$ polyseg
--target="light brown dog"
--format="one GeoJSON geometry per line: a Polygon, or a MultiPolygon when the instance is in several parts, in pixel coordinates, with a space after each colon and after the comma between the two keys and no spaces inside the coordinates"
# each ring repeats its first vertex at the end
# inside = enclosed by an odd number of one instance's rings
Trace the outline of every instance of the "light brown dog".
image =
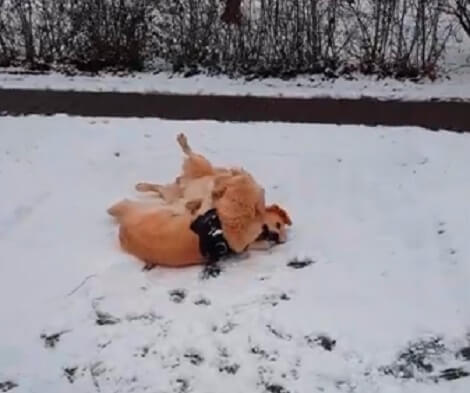
{"type": "MultiPolygon", "coordinates": [[[[204,257],[200,253],[198,235],[189,229],[200,207],[201,201],[190,201],[185,204],[186,213],[176,213],[172,210],[159,206],[154,206],[136,201],[124,200],[108,208],[108,213],[117,219],[119,226],[119,240],[122,248],[127,252],[143,261],[149,266],[157,265],[171,267],[182,267],[205,263],[204,257]]],[[[275,205],[266,207],[266,220],[276,227],[284,227],[286,219],[284,212],[275,205]]],[[[264,250],[272,246],[269,239],[260,239],[248,245],[247,250],[264,250]]]]}
{"type": "Polygon", "coordinates": [[[265,209],[264,190],[246,170],[238,168],[223,168],[213,166],[208,159],[192,150],[184,134],[179,134],[177,140],[182,150],[186,156],[183,163],[182,173],[173,183],[166,185],[147,183],[138,183],[135,189],[142,192],[151,191],[156,193],[168,204],[181,209],[185,202],[196,199],[202,201],[199,213],[202,214],[212,207],[216,208],[223,227],[224,234],[232,249],[237,252],[245,250],[247,246],[255,242],[263,231],[276,234],[279,242],[285,242],[287,238],[286,225],[293,225],[287,212],[277,205],[273,205],[265,209]]]}
{"type": "Polygon", "coordinates": [[[203,263],[204,259],[200,252],[199,236],[190,229],[191,224],[196,217],[215,207],[222,226],[224,236],[232,250],[237,253],[250,249],[268,249],[273,242],[278,243],[286,241],[286,225],[291,225],[291,221],[287,213],[277,205],[265,206],[264,191],[256,182],[250,174],[242,169],[232,169],[216,168],[204,157],[192,152],[184,135],[179,134],[178,141],[187,156],[183,164],[183,172],[174,183],[165,186],[147,183],[140,183],[135,187],[140,191],[155,191],[162,199],[163,204],[123,200],[108,209],[108,213],[116,218],[120,224],[119,237],[122,248],[150,265],[157,265],[179,267],[203,263]]]}

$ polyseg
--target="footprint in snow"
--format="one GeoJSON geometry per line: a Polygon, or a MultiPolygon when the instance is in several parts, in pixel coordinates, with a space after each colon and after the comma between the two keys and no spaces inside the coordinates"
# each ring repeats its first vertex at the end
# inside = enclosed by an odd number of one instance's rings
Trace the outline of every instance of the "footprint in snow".
{"type": "Polygon", "coordinates": [[[321,334],[323,335],[311,335],[305,336],[305,339],[307,343],[310,347],[319,346],[323,348],[323,349],[327,351],[331,351],[335,348],[336,344],[336,340],[331,338],[327,335],[321,334]]]}
{"type": "Polygon", "coordinates": [[[76,378],[76,373],[78,369],[78,367],[67,367],[65,368],[64,369],[64,374],[67,379],[69,383],[73,384],[75,382],[76,378]]]}
{"type": "Polygon", "coordinates": [[[287,266],[292,268],[295,269],[301,269],[306,267],[310,265],[315,263],[315,261],[313,259],[309,258],[302,258],[302,259],[295,257],[287,263],[287,266]]]}
{"type": "Polygon", "coordinates": [[[0,383],[0,392],[7,392],[14,389],[19,386],[18,384],[10,380],[5,381],[1,382],[0,383]]]}
{"type": "Polygon", "coordinates": [[[48,348],[55,348],[55,347],[60,341],[62,335],[66,333],[68,333],[68,331],[62,331],[56,333],[48,334],[44,333],[40,335],[40,337],[44,342],[45,347],[48,348]]]}
{"type": "Polygon", "coordinates": [[[95,311],[96,315],[96,318],[95,323],[100,326],[111,325],[112,325],[116,324],[120,322],[120,319],[111,315],[111,314],[101,311],[97,310],[95,311]]]}
{"type": "Polygon", "coordinates": [[[194,304],[200,306],[207,306],[211,305],[211,301],[207,298],[203,296],[201,296],[194,299],[194,304]]]}
{"type": "Polygon", "coordinates": [[[458,351],[457,356],[465,360],[466,361],[470,361],[470,346],[463,348],[462,349],[458,351]]]}
{"type": "Polygon", "coordinates": [[[182,303],[185,299],[187,295],[187,293],[185,289],[176,289],[169,291],[170,299],[172,302],[177,303],[182,303]]]}
{"type": "Polygon", "coordinates": [[[204,357],[197,351],[192,349],[187,351],[186,352],[183,356],[184,358],[188,359],[191,364],[197,366],[201,365],[204,361],[204,357]]]}

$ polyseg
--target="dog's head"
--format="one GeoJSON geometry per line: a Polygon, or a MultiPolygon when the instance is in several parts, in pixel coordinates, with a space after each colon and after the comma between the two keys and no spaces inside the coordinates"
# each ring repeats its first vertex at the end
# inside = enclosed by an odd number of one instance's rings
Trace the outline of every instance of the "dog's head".
{"type": "Polygon", "coordinates": [[[261,235],[262,238],[266,240],[273,241],[276,243],[283,243],[287,241],[287,227],[292,225],[291,219],[286,211],[276,204],[274,204],[266,207],[265,219],[263,228],[263,232],[261,235]]]}

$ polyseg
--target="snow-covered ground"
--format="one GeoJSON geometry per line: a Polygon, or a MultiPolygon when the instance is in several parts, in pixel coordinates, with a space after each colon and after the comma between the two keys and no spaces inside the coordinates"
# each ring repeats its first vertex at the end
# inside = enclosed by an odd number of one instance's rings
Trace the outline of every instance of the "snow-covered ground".
{"type": "Polygon", "coordinates": [[[470,65],[458,72],[448,74],[433,82],[425,80],[416,83],[409,81],[400,81],[389,78],[378,80],[374,77],[355,75],[351,81],[344,78],[325,80],[322,76],[300,77],[285,81],[273,78],[249,81],[242,79],[232,79],[222,76],[211,77],[203,75],[199,75],[187,78],[163,72],[155,75],[142,73],[122,77],[109,75],[93,76],[68,76],[56,73],[41,75],[25,75],[13,73],[0,73],[0,88],[71,90],[76,91],[102,91],[156,93],[189,94],[249,95],[258,96],[315,97],[350,98],[372,97],[376,98],[412,100],[439,99],[466,100],[470,99],[470,65]]]}
{"type": "Polygon", "coordinates": [[[16,387],[14,392],[225,392],[295,393],[310,392],[469,392],[470,378],[444,379],[463,375],[470,370],[470,242],[470,153],[470,136],[444,132],[434,133],[415,128],[393,129],[322,125],[242,124],[126,119],[97,119],[35,116],[22,118],[0,117],[0,391],[16,387]],[[278,202],[290,211],[294,223],[288,243],[267,254],[255,253],[248,258],[227,263],[220,277],[201,281],[199,267],[182,270],[157,269],[144,273],[139,263],[118,249],[115,226],[104,210],[119,198],[133,196],[133,185],[140,180],[171,181],[178,172],[182,157],[175,142],[176,133],[184,129],[192,145],[219,165],[245,165],[265,187],[268,201],[278,202]],[[294,259],[313,262],[297,270],[288,264],[294,259]]]}
{"type": "Polygon", "coordinates": [[[232,79],[223,76],[213,77],[199,75],[187,78],[163,72],[158,74],[142,73],[122,77],[105,74],[98,76],[71,76],[55,73],[40,75],[23,75],[15,69],[0,69],[0,88],[39,89],[86,91],[107,91],[153,93],[196,94],[245,95],[268,96],[349,98],[372,97],[384,99],[423,100],[429,99],[470,100],[470,38],[462,35],[460,43],[452,42],[443,61],[440,65],[440,77],[434,82],[426,79],[416,83],[407,80],[383,79],[361,75],[353,75],[351,80],[341,77],[337,79],[326,79],[320,75],[304,76],[285,81],[273,78],[249,81],[242,79],[232,79]]]}

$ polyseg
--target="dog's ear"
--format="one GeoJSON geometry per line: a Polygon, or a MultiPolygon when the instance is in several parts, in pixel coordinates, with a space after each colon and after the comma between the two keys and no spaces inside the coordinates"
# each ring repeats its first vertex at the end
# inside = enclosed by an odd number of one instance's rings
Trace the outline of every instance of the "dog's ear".
{"type": "Polygon", "coordinates": [[[227,186],[225,185],[219,185],[221,186],[214,187],[211,194],[213,201],[215,201],[222,198],[225,193],[227,189],[227,186]]]}
{"type": "Polygon", "coordinates": [[[215,201],[223,197],[227,189],[227,180],[231,177],[226,175],[221,175],[223,176],[216,177],[214,181],[214,186],[211,194],[213,201],[215,201]]]}
{"type": "Polygon", "coordinates": [[[292,221],[290,217],[286,211],[278,205],[277,204],[273,204],[267,207],[266,208],[266,212],[270,212],[279,215],[284,223],[285,224],[290,226],[292,225],[292,221]]]}

